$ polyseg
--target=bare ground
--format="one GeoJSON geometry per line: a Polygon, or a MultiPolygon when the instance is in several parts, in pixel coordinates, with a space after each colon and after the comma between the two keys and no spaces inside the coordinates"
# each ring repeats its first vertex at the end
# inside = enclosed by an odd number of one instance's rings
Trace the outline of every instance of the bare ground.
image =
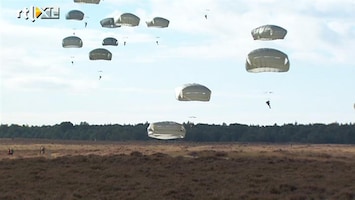
{"type": "Polygon", "coordinates": [[[8,140],[2,139],[0,143],[0,199],[149,199],[177,199],[186,200],[193,199],[214,200],[229,199],[336,199],[355,200],[355,145],[262,144],[226,143],[202,143],[170,142],[151,141],[147,142],[106,142],[31,140],[8,140]],[[14,156],[7,155],[7,148],[14,148],[14,156]],[[39,152],[41,146],[46,147],[46,152],[43,156],[39,152]]]}

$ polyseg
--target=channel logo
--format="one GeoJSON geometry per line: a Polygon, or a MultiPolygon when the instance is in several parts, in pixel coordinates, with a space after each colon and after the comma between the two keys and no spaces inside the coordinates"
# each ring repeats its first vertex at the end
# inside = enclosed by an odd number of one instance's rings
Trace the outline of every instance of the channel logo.
{"type": "Polygon", "coordinates": [[[21,19],[23,16],[26,20],[31,19],[32,22],[34,22],[38,19],[59,19],[60,17],[60,8],[58,7],[43,7],[43,8],[35,6],[33,6],[29,8],[25,8],[17,12],[17,18],[21,19]]]}

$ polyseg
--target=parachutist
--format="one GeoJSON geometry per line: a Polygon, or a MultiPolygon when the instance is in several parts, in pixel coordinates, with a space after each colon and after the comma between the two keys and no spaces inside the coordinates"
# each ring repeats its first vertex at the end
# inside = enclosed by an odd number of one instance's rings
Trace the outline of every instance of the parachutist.
{"type": "Polygon", "coordinates": [[[205,19],[207,19],[207,13],[205,16],[205,19]]]}
{"type": "Polygon", "coordinates": [[[268,101],[270,100],[266,101],[266,103],[271,110],[271,108],[270,101],[268,101]]]}
{"type": "Polygon", "coordinates": [[[159,43],[160,42],[156,41],[156,44],[159,45],[159,43]]]}
{"type": "Polygon", "coordinates": [[[87,22],[85,22],[85,29],[87,26],[87,22]]]}
{"type": "Polygon", "coordinates": [[[72,65],[74,64],[74,61],[71,61],[72,65]]]}
{"type": "Polygon", "coordinates": [[[124,41],[124,47],[126,45],[126,41],[124,41]]]}
{"type": "Polygon", "coordinates": [[[102,76],[100,74],[99,79],[100,81],[102,77],[102,76]]]}

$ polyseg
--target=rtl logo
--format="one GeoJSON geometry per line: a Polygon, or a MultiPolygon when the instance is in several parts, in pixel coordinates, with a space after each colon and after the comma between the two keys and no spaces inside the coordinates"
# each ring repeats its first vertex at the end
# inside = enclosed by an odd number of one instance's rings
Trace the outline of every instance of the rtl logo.
{"type": "Polygon", "coordinates": [[[37,19],[59,19],[60,15],[60,8],[58,7],[46,7],[42,8],[35,6],[33,6],[29,8],[25,8],[19,11],[18,14],[17,18],[20,18],[24,17],[27,21],[30,17],[32,22],[33,22],[37,19]]]}

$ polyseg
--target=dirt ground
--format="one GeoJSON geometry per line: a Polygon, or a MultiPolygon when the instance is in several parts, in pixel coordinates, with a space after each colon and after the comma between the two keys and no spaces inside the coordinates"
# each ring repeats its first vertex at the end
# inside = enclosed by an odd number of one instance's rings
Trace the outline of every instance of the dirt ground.
{"type": "Polygon", "coordinates": [[[156,141],[140,142],[112,142],[76,141],[5,139],[0,139],[0,199],[105,199],[160,200],[179,199],[183,200],[234,199],[334,199],[355,200],[355,145],[273,144],[219,143],[197,143],[156,141]],[[14,155],[7,155],[8,148],[14,149],[14,155]],[[40,154],[40,146],[45,147],[45,154],[40,154]]]}

